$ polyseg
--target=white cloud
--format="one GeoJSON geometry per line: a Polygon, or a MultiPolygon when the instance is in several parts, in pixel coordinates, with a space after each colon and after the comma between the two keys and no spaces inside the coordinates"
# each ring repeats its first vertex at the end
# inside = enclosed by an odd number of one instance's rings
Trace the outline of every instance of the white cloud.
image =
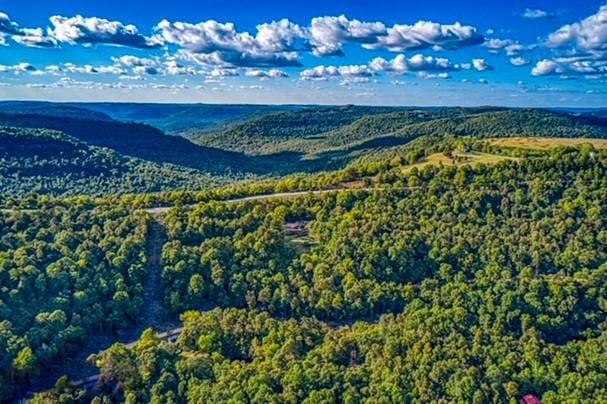
{"type": "Polygon", "coordinates": [[[448,79],[452,77],[447,73],[445,72],[440,73],[436,73],[418,72],[417,76],[424,79],[448,79]]]}
{"type": "Polygon", "coordinates": [[[515,66],[524,66],[529,64],[531,62],[527,59],[522,57],[512,57],[514,58],[510,58],[510,63],[515,66]]]}
{"type": "Polygon", "coordinates": [[[558,74],[562,74],[563,71],[560,65],[554,61],[545,59],[538,62],[532,70],[532,75],[536,76],[540,76],[558,74]]]}
{"type": "Polygon", "coordinates": [[[320,65],[313,68],[304,70],[300,74],[300,78],[304,80],[325,80],[330,77],[369,77],[373,75],[374,71],[366,65],[333,66],[328,66],[320,65]]]}
{"type": "Polygon", "coordinates": [[[407,59],[402,53],[391,60],[386,60],[380,57],[371,61],[370,66],[374,71],[383,71],[401,73],[405,73],[409,71],[425,71],[429,70],[433,71],[438,70],[456,70],[460,67],[453,65],[447,58],[438,58],[417,54],[407,59]]]}
{"type": "Polygon", "coordinates": [[[201,73],[191,66],[185,66],[180,63],[174,59],[170,59],[164,62],[164,74],[173,76],[186,75],[196,75],[201,73]]]}
{"type": "Polygon", "coordinates": [[[313,47],[313,51],[316,56],[334,56],[343,54],[342,48],[345,43],[350,42],[356,42],[364,44],[368,44],[377,43],[380,36],[386,35],[387,30],[384,24],[380,22],[363,22],[355,19],[353,20],[348,19],[345,15],[336,17],[326,16],[313,18],[308,32],[309,40],[313,47]]]}
{"type": "Polygon", "coordinates": [[[129,55],[125,55],[120,57],[113,57],[112,59],[115,63],[123,65],[127,67],[148,66],[154,66],[158,63],[155,60],[147,58],[142,58],[135,56],[129,55]]]}
{"type": "Polygon", "coordinates": [[[593,51],[607,50],[607,6],[602,6],[596,14],[590,16],[579,22],[565,25],[553,33],[549,35],[547,42],[548,46],[557,48],[570,47],[575,50],[584,52],[593,51]]]}
{"type": "Polygon", "coordinates": [[[221,69],[215,68],[217,69],[214,69],[210,72],[209,77],[217,78],[230,77],[238,76],[239,75],[237,70],[231,69],[221,69]]]}
{"type": "Polygon", "coordinates": [[[485,59],[480,58],[478,59],[473,59],[472,62],[472,66],[478,71],[482,71],[491,70],[494,68],[488,64],[485,59]]]}
{"type": "Polygon", "coordinates": [[[513,40],[508,39],[490,38],[492,39],[487,39],[484,44],[484,46],[490,49],[496,50],[500,50],[505,48],[507,46],[514,44],[513,40]]]}
{"type": "Polygon", "coordinates": [[[56,75],[68,73],[79,74],[103,74],[122,75],[126,73],[124,69],[117,65],[109,65],[105,66],[103,65],[95,66],[88,64],[83,65],[79,66],[72,63],[65,63],[62,65],[50,65],[45,67],[45,72],[52,75],[56,75]]]}
{"type": "Polygon", "coordinates": [[[13,34],[19,34],[21,30],[19,28],[18,24],[15,22],[11,20],[11,19],[7,14],[0,12],[0,33],[13,34]]]}
{"type": "Polygon", "coordinates": [[[368,83],[371,79],[367,77],[347,77],[343,79],[342,79],[339,84],[341,86],[348,86],[362,84],[368,83]]]}
{"type": "Polygon", "coordinates": [[[542,19],[553,18],[554,16],[555,15],[544,10],[538,9],[534,9],[526,8],[522,15],[524,18],[537,20],[538,19],[542,19]]]}
{"type": "Polygon", "coordinates": [[[96,17],[92,17],[86,18],[78,15],[73,17],[53,16],[50,19],[53,28],[49,30],[49,34],[58,41],[73,44],[108,44],[125,46],[144,49],[153,48],[157,48],[163,44],[162,40],[159,36],[147,37],[139,33],[138,28],[130,23],[126,25],[118,21],[111,21],[96,17]]]}
{"type": "Polygon", "coordinates": [[[525,51],[533,49],[535,47],[532,45],[523,45],[516,41],[509,39],[492,38],[485,41],[484,46],[490,49],[493,53],[497,53],[501,50],[505,50],[508,56],[516,56],[520,54],[525,51]]]}
{"type": "Polygon", "coordinates": [[[31,47],[54,47],[57,45],[57,41],[52,37],[45,34],[41,28],[23,28],[20,33],[12,36],[12,39],[16,42],[23,45],[31,47]]]}
{"type": "Polygon", "coordinates": [[[427,21],[419,21],[413,25],[403,25],[397,24],[387,30],[387,35],[378,38],[377,42],[363,45],[366,49],[385,49],[398,52],[409,50],[418,50],[430,48],[437,49],[456,49],[464,47],[483,43],[484,39],[482,35],[478,33],[475,27],[463,25],[458,22],[448,25],[427,21]]]}
{"type": "Polygon", "coordinates": [[[261,70],[253,69],[251,70],[247,70],[245,74],[247,77],[264,78],[284,78],[289,76],[283,71],[276,69],[271,69],[267,71],[261,70]]]}
{"type": "Polygon", "coordinates": [[[27,72],[33,72],[37,70],[34,66],[29,63],[23,62],[13,65],[0,65],[0,73],[11,73],[19,74],[27,72]]]}
{"type": "Polygon", "coordinates": [[[196,24],[163,20],[155,27],[166,43],[179,46],[182,53],[190,53],[189,58],[203,64],[239,67],[267,67],[300,66],[299,57],[301,52],[310,51],[317,56],[332,56],[343,55],[343,46],[349,43],[357,43],[368,49],[386,49],[392,51],[401,51],[415,49],[454,49],[482,43],[483,38],[474,27],[456,23],[448,25],[425,21],[419,21],[412,25],[397,24],[387,28],[383,22],[366,22],[341,16],[326,16],[313,18],[309,27],[303,27],[293,23],[286,19],[258,25],[256,34],[238,31],[234,23],[222,23],[212,20],[204,21],[196,24]]]}
{"type": "Polygon", "coordinates": [[[304,80],[325,80],[331,77],[370,77],[383,72],[391,73],[404,74],[411,72],[419,72],[423,73],[418,77],[429,78],[447,78],[451,76],[446,72],[466,69],[467,71],[474,66],[477,70],[489,70],[493,68],[488,65],[484,59],[476,59],[471,63],[455,64],[445,58],[439,58],[417,54],[409,58],[401,54],[389,60],[379,57],[374,59],[366,65],[340,66],[326,66],[322,65],[309,69],[305,70],[300,73],[300,78],[304,80]]]}
{"type": "Polygon", "coordinates": [[[558,58],[551,60],[545,59],[538,62],[532,70],[532,74],[535,76],[548,76],[552,75],[567,76],[585,76],[589,78],[607,77],[607,60],[593,60],[583,59],[576,57],[569,57],[565,58],[558,58]]]}
{"type": "Polygon", "coordinates": [[[293,49],[296,38],[302,34],[300,27],[284,19],[277,22],[259,25],[257,36],[253,36],[247,32],[238,32],[233,23],[221,23],[211,20],[194,24],[178,22],[161,21],[156,28],[167,43],[177,45],[182,48],[181,55],[200,64],[241,67],[301,66],[299,56],[293,49]]]}

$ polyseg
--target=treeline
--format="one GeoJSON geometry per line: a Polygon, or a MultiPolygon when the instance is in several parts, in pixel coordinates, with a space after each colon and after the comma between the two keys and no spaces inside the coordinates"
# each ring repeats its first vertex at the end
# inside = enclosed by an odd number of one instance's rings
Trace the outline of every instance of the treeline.
{"type": "Polygon", "coordinates": [[[121,208],[90,209],[74,206],[70,208],[58,207],[34,211],[0,212],[0,357],[0,401],[6,400],[18,389],[33,379],[44,374],[45,370],[62,362],[86,342],[91,334],[108,333],[128,327],[137,317],[142,301],[142,284],[145,274],[146,217],[121,208]]]}

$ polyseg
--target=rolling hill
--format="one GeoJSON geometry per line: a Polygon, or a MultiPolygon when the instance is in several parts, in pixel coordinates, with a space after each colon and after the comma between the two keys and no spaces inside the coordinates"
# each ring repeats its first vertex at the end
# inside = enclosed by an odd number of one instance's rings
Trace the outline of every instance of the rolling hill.
{"type": "MultiPolygon", "coordinates": [[[[53,178],[52,184],[32,181],[32,175],[20,178],[24,185],[13,179],[4,189],[23,193],[33,183],[32,192],[57,194],[70,193],[69,180],[58,184],[58,179],[71,164],[81,168],[79,178],[105,178],[100,184],[93,186],[89,193],[119,193],[142,190],[199,189],[209,184],[226,184],[245,179],[263,178],[340,169],[350,164],[389,160],[398,157],[413,162],[420,157],[443,151],[440,147],[444,139],[476,139],[514,137],[589,138],[607,138],[607,120],[599,116],[548,110],[489,107],[463,108],[407,108],[355,106],[319,107],[224,106],[127,104],[72,104],[0,102],[0,126],[45,129],[64,133],[73,141],[78,141],[78,154],[69,157],[46,148],[43,159],[54,162],[36,174],[36,178],[53,178]],[[131,120],[163,122],[161,126],[181,125],[188,130],[181,136],[170,136],[150,124],[135,122],[131,120]],[[95,172],[95,167],[105,167],[103,161],[94,160],[104,153],[112,156],[113,174],[95,172]],[[202,117],[199,125],[206,126],[205,117],[230,124],[196,129],[196,117],[202,117]],[[109,185],[126,175],[130,179],[124,185],[109,185]],[[157,186],[152,185],[153,176],[163,177],[156,180],[157,186]],[[90,161],[84,157],[88,152],[94,155],[90,161]],[[82,160],[91,163],[82,168],[82,160]]],[[[14,168],[21,162],[24,173],[33,173],[30,162],[40,158],[43,138],[39,136],[30,148],[6,150],[5,154],[14,168]]],[[[87,192],[86,188],[74,184],[75,191],[87,192]]]]}
{"type": "Polygon", "coordinates": [[[125,156],[113,150],[89,145],[75,138],[53,130],[41,129],[0,127],[0,193],[4,197],[17,197],[32,193],[56,195],[99,195],[163,191],[177,189],[199,189],[228,182],[225,177],[210,175],[201,171],[165,164],[159,164],[125,156]]]}
{"type": "Polygon", "coordinates": [[[63,132],[82,141],[94,146],[111,148],[124,155],[139,158],[161,164],[166,163],[204,171],[217,175],[248,172],[254,172],[256,168],[252,160],[240,154],[193,144],[184,138],[166,135],[156,128],[145,124],[133,123],[126,123],[108,119],[103,120],[24,113],[13,114],[7,113],[0,113],[0,125],[11,127],[45,128],[63,132]]]}

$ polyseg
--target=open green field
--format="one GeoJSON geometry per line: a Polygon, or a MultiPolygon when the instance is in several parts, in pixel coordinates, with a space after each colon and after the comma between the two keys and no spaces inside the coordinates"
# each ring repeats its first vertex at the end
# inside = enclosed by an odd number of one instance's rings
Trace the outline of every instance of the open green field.
{"type": "Polygon", "coordinates": [[[519,160],[516,158],[487,153],[477,152],[465,152],[453,151],[451,157],[443,153],[435,153],[425,158],[414,164],[408,165],[404,168],[404,172],[408,172],[415,168],[420,169],[420,170],[429,165],[436,166],[456,166],[473,165],[482,163],[490,165],[496,164],[502,161],[509,160],[519,160]]]}
{"type": "Polygon", "coordinates": [[[579,138],[550,138],[542,137],[538,138],[532,137],[513,137],[511,138],[506,138],[492,139],[489,141],[491,145],[495,146],[515,148],[521,148],[541,150],[546,150],[561,147],[574,147],[586,144],[591,144],[597,149],[607,149],[607,139],[579,138]]]}

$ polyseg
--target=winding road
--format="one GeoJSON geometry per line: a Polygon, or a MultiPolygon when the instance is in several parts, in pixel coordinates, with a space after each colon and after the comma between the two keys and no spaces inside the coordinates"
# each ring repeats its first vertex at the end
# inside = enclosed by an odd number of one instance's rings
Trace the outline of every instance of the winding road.
{"type": "MultiPolygon", "coordinates": [[[[384,189],[380,188],[366,187],[368,188],[339,188],[320,190],[297,191],[266,194],[249,196],[224,200],[217,200],[217,202],[222,202],[226,204],[232,204],[250,201],[254,201],[274,199],[284,199],[308,195],[316,195],[339,192],[342,191],[370,191],[384,189]]],[[[168,212],[174,206],[168,206],[164,207],[156,207],[143,209],[150,214],[163,214],[168,212]]],[[[187,205],[191,208],[197,205],[187,205]]]]}

